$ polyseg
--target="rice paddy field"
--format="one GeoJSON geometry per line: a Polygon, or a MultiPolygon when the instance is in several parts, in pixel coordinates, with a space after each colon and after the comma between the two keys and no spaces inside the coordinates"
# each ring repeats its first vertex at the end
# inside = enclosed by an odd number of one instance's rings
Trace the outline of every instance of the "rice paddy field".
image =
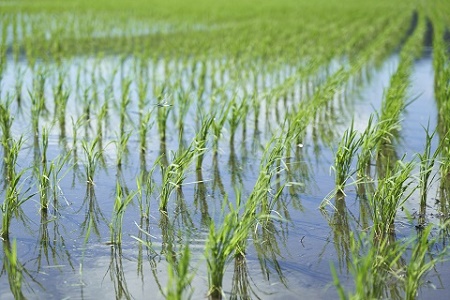
{"type": "Polygon", "coordinates": [[[450,45],[450,2],[446,0],[369,0],[364,2],[353,0],[227,0],[46,1],[0,0],[0,150],[1,190],[0,299],[270,299],[448,299],[450,284],[450,45]]]}

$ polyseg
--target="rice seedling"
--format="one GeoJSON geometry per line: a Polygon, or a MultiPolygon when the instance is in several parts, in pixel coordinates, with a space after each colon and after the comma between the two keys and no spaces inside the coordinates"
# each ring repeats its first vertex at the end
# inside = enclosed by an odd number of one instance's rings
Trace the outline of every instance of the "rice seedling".
{"type": "Polygon", "coordinates": [[[50,184],[50,180],[52,169],[48,167],[47,151],[48,149],[48,130],[44,127],[42,131],[41,157],[41,161],[34,166],[35,170],[39,182],[39,186],[38,188],[40,196],[40,204],[42,212],[47,212],[49,205],[50,184]]]}
{"type": "Polygon", "coordinates": [[[405,281],[405,299],[417,299],[420,286],[424,284],[423,278],[437,263],[445,260],[445,252],[443,251],[435,255],[430,255],[430,249],[433,249],[433,245],[436,243],[436,239],[431,237],[432,226],[427,226],[416,239],[412,249],[410,260],[406,267],[404,279],[405,281]]]}
{"type": "Polygon", "coordinates": [[[358,149],[362,143],[362,137],[357,138],[358,132],[354,128],[353,121],[351,126],[345,131],[342,139],[338,146],[335,156],[334,166],[336,187],[336,193],[345,194],[344,191],[347,181],[352,175],[350,171],[352,165],[352,161],[358,149]]]}
{"type": "Polygon", "coordinates": [[[90,143],[88,141],[84,140],[81,141],[82,147],[84,151],[86,161],[84,167],[85,165],[85,172],[86,182],[91,185],[95,184],[94,183],[94,177],[99,161],[101,154],[102,156],[102,151],[98,150],[96,146],[98,142],[98,138],[93,139],[90,143]]]}
{"type": "Polygon", "coordinates": [[[145,154],[147,150],[147,135],[149,130],[152,126],[151,122],[152,111],[148,111],[148,112],[140,116],[139,127],[138,129],[139,133],[140,150],[142,154],[146,155],[145,154]]]}
{"type": "Polygon", "coordinates": [[[419,185],[420,193],[421,197],[420,206],[424,208],[427,204],[427,199],[428,191],[430,183],[430,177],[432,173],[435,162],[438,157],[440,153],[440,146],[432,154],[432,141],[436,131],[430,134],[429,130],[426,128],[425,148],[423,153],[417,155],[420,161],[419,180],[419,185]]]}
{"type": "Polygon", "coordinates": [[[185,178],[185,173],[195,157],[196,153],[193,149],[192,144],[188,148],[184,149],[179,149],[177,152],[173,153],[173,158],[171,163],[166,166],[162,160],[159,160],[158,163],[160,165],[162,176],[162,185],[160,193],[160,198],[159,209],[162,211],[167,211],[167,207],[169,199],[174,190],[180,188],[185,178]]]}
{"type": "Polygon", "coordinates": [[[209,226],[209,233],[205,248],[205,254],[207,262],[209,287],[208,296],[212,299],[222,299],[224,296],[222,288],[222,283],[226,265],[232,257],[234,253],[240,253],[241,250],[239,246],[248,236],[250,228],[253,222],[253,218],[239,219],[239,213],[241,202],[240,193],[236,191],[236,204],[235,208],[226,198],[223,203],[228,206],[229,211],[225,216],[221,227],[217,228],[214,222],[211,222],[209,226]]]}
{"type": "Polygon", "coordinates": [[[122,92],[121,100],[120,105],[120,122],[119,126],[120,130],[120,139],[123,140],[125,133],[125,125],[127,115],[127,111],[129,106],[131,102],[129,95],[130,90],[131,80],[127,79],[124,79],[121,84],[122,92]]]}
{"type": "Polygon", "coordinates": [[[185,245],[179,250],[180,254],[178,259],[171,255],[166,256],[168,263],[168,279],[167,286],[165,294],[165,298],[170,300],[181,299],[191,299],[192,297],[193,291],[189,291],[191,283],[193,279],[195,273],[191,273],[190,266],[190,262],[191,254],[188,245],[185,245]]]}
{"type": "Polygon", "coordinates": [[[235,96],[231,102],[230,106],[232,107],[230,109],[231,115],[228,119],[227,118],[230,129],[230,145],[234,145],[235,135],[237,128],[241,122],[242,120],[246,115],[247,105],[245,100],[241,100],[240,104],[235,96]]]}
{"type": "Polygon", "coordinates": [[[116,245],[120,245],[122,242],[122,238],[123,216],[125,212],[127,207],[131,202],[134,198],[137,192],[130,192],[126,193],[123,189],[119,181],[116,181],[116,193],[113,212],[113,217],[110,225],[111,237],[110,243],[116,245]]]}
{"type": "Polygon", "coordinates": [[[229,103],[226,107],[219,112],[214,112],[211,114],[215,116],[213,120],[211,125],[212,127],[214,137],[213,140],[213,151],[216,155],[217,154],[219,146],[219,142],[221,138],[224,125],[227,120],[229,111],[231,107],[229,103]]]}
{"type": "Polygon", "coordinates": [[[116,155],[116,165],[120,168],[122,167],[123,161],[126,157],[128,151],[127,150],[128,141],[129,141],[131,134],[131,132],[127,132],[129,133],[124,133],[120,135],[116,141],[115,140],[117,154],[116,155]]]}
{"type": "Polygon", "coordinates": [[[209,130],[212,125],[214,119],[214,115],[203,120],[202,119],[200,131],[199,129],[194,140],[195,146],[195,150],[198,154],[197,157],[196,168],[197,170],[201,169],[204,155],[207,149],[206,147],[209,130]]]}
{"type": "Polygon", "coordinates": [[[13,217],[18,215],[21,205],[26,201],[32,197],[32,195],[26,195],[26,193],[29,189],[22,191],[23,185],[21,182],[22,176],[26,170],[24,169],[19,172],[16,171],[17,160],[19,152],[23,144],[23,139],[19,138],[18,140],[12,139],[10,142],[10,149],[8,152],[8,156],[4,158],[4,162],[7,167],[5,197],[1,206],[2,218],[1,236],[3,240],[9,240],[10,226],[13,217]]]}
{"type": "Polygon", "coordinates": [[[376,191],[371,195],[366,195],[369,201],[371,213],[375,234],[376,237],[388,235],[393,233],[395,219],[397,212],[402,206],[405,201],[413,194],[415,189],[411,187],[412,181],[410,177],[410,174],[414,166],[414,162],[403,162],[403,160],[398,160],[393,166],[387,168],[385,176],[378,178],[376,191]]]}
{"type": "MultiPolygon", "coordinates": [[[[12,138],[11,129],[13,122],[13,117],[11,116],[10,109],[10,102],[8,101],[5,103],[0,103],[0,127],[2,131],[1,142],[3,149],[3,153],[5,158],[9,157],[9,153],[10,151],[12,138]]],[[[5,164],[5,172],[8,173],[7,168],[10,166],[7,164],[5,164]]]]}

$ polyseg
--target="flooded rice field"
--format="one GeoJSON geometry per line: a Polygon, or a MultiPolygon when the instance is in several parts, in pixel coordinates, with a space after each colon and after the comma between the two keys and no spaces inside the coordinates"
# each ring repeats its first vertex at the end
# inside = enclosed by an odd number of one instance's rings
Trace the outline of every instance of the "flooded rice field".
{"type": "MultiPolygon", "coordinates": [[[[15,12],[10,1],[5,1],[13,11],[3,15],[0,84],[0,104],[2,196],[0,299],[92,299],[100,297],[122,299],[350,299],[429,299],[446,299],[449,280],[448,261],[450,166],[448,108],[450,71],[446,19],[437,11],[421,7],[402,13],[392,23],[372,15],[371,35],[359,30],[348,40],[341,34],[367,23],[362,17],[349,22],[332,19],[341,32],[297,50],[304,56],[297,57],[281,47],[261,52],[248,48],[272,45],[276,35],[263,42],[257,37],[245,48],[221,49],[220,44],[208,48],[210,36],[240,27],[244,33],[234,33],[237,39],[253,32],[252,22],[203,24],[198,20],[185,28],[178,22],[162,19],[147,27],[145,19],[136,19],[126,27],[126,15],[115,24],[103,15],[94,31],[77,14],[60,16],[42,32],[39,23],[47,14],[15,12]],[[138,41],[148,37],[155,48],[143,50],[138,41]],[[206,47],[186,55],[196,40],[206,47]],[[61,21],[70,21],[69,29],[61,27],[61,21]],[[180,54],[170,47],[170,43],[180,46],[180,54]],[[89,38],[105,41],[89,43],[89,38]]],[[[317,26],[303,24],[307,36],[317,36],[317,26]]]]}

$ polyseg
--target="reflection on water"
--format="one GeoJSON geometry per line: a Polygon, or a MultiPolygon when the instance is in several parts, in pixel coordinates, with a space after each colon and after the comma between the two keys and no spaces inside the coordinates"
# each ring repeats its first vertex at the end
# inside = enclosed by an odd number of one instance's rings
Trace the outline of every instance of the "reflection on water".
{"type": "MultiPolygon", "coordinates": [[[[243,198],[250,197],[260,171],[258,167],[271,137],[281,129],[287,118],[301,110],[302,101],[310,98],[328,75],[339,68],[337,60],[320,67],[313,76],[297,79],[297,69],[290,65],[268,66],[258,59],[246,73],[233,60],[209,60],[199,63],[193,59],[176,60],[106,57],[93,58],[79,57],[60,62],[28,64],[24,61],[8,61],[1,80],[0,99],[10,99],[15,118],[11,132],[15,136],[25,133],[27,146],[19,155],[21,169],[34,164],[34,171],[26,170],[24,174],[38,177],[46,166],[57,165],[58,157],[69,157],[44,194],[32,181],[32,176],[24,176],[24,184],[37,194],[23,205],[24,226],[16,217],[11,236],[18,239],[17,261],[11,258],[14,248],[10,241],[4,241],[0,291],[9,290],[14,297],[59,299],[67,297],[86,299],[97,297],[128,299],[164,298],[168,280],[168,256],[177,262],[181,245],[188,245],[191,252],[191,271],[196,274],[190,286],[194,292],[194,298],[207,297],[208,279],[204,250],[209,224],[221,220],[224,199],[228,197],[233,204],[237,187],[242,187],[243,198]],[[124,213],[122,244],[110,244],[111,219],[113,215],[116,184],[127,194],[138,186],[143,187],[124,213]],[[45,195],[53,197],[48,210],[37,208],[45,195]],[[177,163],[183,154],[190,159],[189,167],[183,170],[177,163]],[[98,157],[97,164],[88,169],[90,154],[98,157]],[[215,134],[210,139],[201,134],[202,128],[215,134]],[[222,119],[224,111],[235,117],[231,120],[222,119]],[[43,145],[45,129],[49,132],[47,144],[43,145]],[[160,211],[162,197],[168,201],[160,211]],[[216,118],[204,119],[209,112],[216,118]],[[81,141],[92,147],[82,148],[81,141]],[[244,111],[247,118],[238,115],[244,111]],[[162,184],[165,175],[169,180],[162,184]]],[[[420,149],[423,114],[433,119],[437,111],[430,104],[433,100],[431,79],[421,77],[422,71],[431,69],[430,58],[418,61],[414,73],[414,93],[422,94],[407,110],[398,142],[380,146],[376,165],[367,164],[365,173],[358,174],[358,185],[348,187],[345,194],[335,195],[332,210],[319,211],[319,204],[334,188],[334,180],[329,172],[337,142],[353,117],[357,130],[364,131],[371,112],[378,109],[390,76],[399,58],[391,57],[377,70],[363,70],[372,76],[356,75],[349,85],[341,86],[323,107],[310,117],[313,122],[303,125],[306,131],[295,134],[295,142],[280,149],[276,161],[263,170],[268,177],[266,189],[258,197],[258,207],[266,216],[251,231],[243,253],[230,256],[223,283],[225,296],[232,299],[309,297],[328,299],[336,296],[329,269],[330,262],[337,264],[344,285],[351,288],[348,272],[352,259],[352,234],[356,228],[369,229],[371,222],[366,196],[376,190],[374,175],[381,176],[406,152],[420,149]]],[[[426,215],[435,214],[442,223],[449,215],[449,181],[444,176],[438,183],[436,204],[426,215]]],[[[413,231],[409,220],[402,214],[395,226],[392,241],[413,231]]],[[[382,295],[396,298],[403,294],[395,280],[387,283],[382,295]]],[[[420,208],[414,198],[404,206],[412,211],[420,208]]],[[[448,236],[446,227],[441,233],[445,244],[448,236]]]]}

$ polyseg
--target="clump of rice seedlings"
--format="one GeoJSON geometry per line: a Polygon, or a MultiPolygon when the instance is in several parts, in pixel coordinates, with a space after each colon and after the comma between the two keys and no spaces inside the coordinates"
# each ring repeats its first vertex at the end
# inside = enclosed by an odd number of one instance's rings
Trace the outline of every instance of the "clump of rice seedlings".
{"type": "Polygon", "coordinates": [[[132,132],[128,132],[128,133],[121,134],[118,138],[119,139],[115,142],[116,146],[117,157],[116,158],[116,164],[118,168],[121,168],[123,163],[124,158],[126,158],[127,152],[127,145],[130,138],[132,132]]]}
{"type": "Polygon", "coordinates": [[[418,153],[418,157],[420,161],[419,185],[421,198],[420,205],[421,208],[425,209],[427,202],[427,197],[430,177],[433,170],[434,164],[437,158],[440,153],[440,147],[434,151],[432,155],[431,146],[432,140],[436,132],[435,130],[431,135],[428,129],[426,129],[426,139],[424,152],[422,154],[418,153]]]}
{"type": "Polygon", "coordinates": [[[415,241],[409,261],[406,267],[404,279],[405,283],[405,299],[411,300],[413,299],[417,299],[419,288],[423,283],[423,277],[439,262],[444,260],[445,250],[436,256],[430,255],[431,250],[436,242],[436,238],[430,238],[431,234],[432,226],[428,226],[422,231],[421,231],[419,236],[415,241]]]}
{"type": "MultiPolygon", "coordinates": [[[[23,101],[22,90],[23,85],[25,70],[23,69],[19,69],[16,74],[15,83],[15,98],[19,112],[22,108],[22,99],[23,101]]],[[[1,70],[0,72],[0,79],[1,77],[1,70]]]]}
{"type": "Polygon", "coordinates": [[[98,138],[94,138],[90,143],[88,141],[84,140],[81,141],[82,147],[84,151],[86,161],[85,164],[85,170],[86,182],[91,185],[95,184],[94,183],[94,176],[100,159],[102,154],[102,150],[98,150],[96,146],[98,142],[98,138]]]}
{"type": "Polygon", "coordinates": [[[123,216],[127,207],[131,202],[134,198],[136,194],[135,192],[130,192],[126,193],[118,180],[116,183],[116,195],[114,204],[113,215],[112,221],[110,225],[111,238],[110,242],[111,244],[120,245],[122,242],[122,238],[123,216]]]}
{"type": "Polygon", "coordinates": [[[61,116],[65,117],[67,105],[67,101],[69,97],[69,93],[68,92],[64,90],[64,81],[66,77],[67,79],[67,71],[64,71],[60,69],[58,71],[58,76],[56,84],[53,89],[53,98],[54,100],[53,115],[55,119],[60,120],[61,116]]]}
{"type": "Polygon", "coordinates": [[[140,114],[139,129],[138,127],[139,135],[139,139],[140,151],[142,155],[146,155],[145,154],[147,150],[147,134],[152,125],[150,121],[151,119],[152,112],[151,110],[144,114],[140,114]]]}
{"type": "Polygon", "coordinates": [[[166,255],[168,263],[168,267],[167,271],[168,275],[168,280],[165,294],[165,298],[169,300],[188,299],[192,299],[193,289],[189,290],[192,281],[195,274],[195,272],[191,272],[190,267],[190,261],[191,255],[190,250],[187,244],[181,247],[179,259],[175,259],[177,258],[171,254],[166,255]]]}
{"type": "Polygon", "coordinates": [[[441,251],[435,255],[431,254],[431,250],[436,241],[434,238],[430,238],[431,226],[428,226],[425,230],[421,231],[419,237],[415,239],[406,240],[396,240],[391,237],[384,237],[380,239],[376,237],[376,232],[372,229],[370,233],[362,232],[356,234],[352,232],[349,240],[351,247],[349,265],[349,271],[353,278],[356,289],[352,292],[345,291],[340,281],[334,265],[331,265],[331,271],[333,278],[333,282],[336,288],[340,299],[376,299],[387,298],[416,299],[419,287],[425,283],[421,280],[438,262],[444,260],[445,250],[441,251]],[[404,257],[406,253],[412,254],[408,260],[404,257]]]}
{"type": "Polygon", "coordinates": [[[6,271],[8,278],[10,289],[15,299],[26,299],[26,298],[22,291],[23,277],[23,267],[18,259],[17,248],[17,243],[15,239],[10,245],[9,241],[3,241],[3,248],[5,256],[3,260],[4,264],[4,270],[6,271]]]}
{"type": "Polygon", "coordinates": [[[167,211],[167,206],[169,199],[171,195],[174,190],[180,188],[185,178],[185,172],[192,162],[196,154],[191,144],[188,148],[184,149],[180,148],[178,151],[173,153],[173,158],[171,163],[166,166],[162,160],[158,162],[161,168],[162,178],[162,185],[160,195],[160,200],[159,209],[162,211],[167,211]]]}
{"type": "Polygon", "coordinates": [[[211,222],[209,226],[209,233],[205,248],[205,253],[207,264],[209,289],[208,294],[211,299],[221,299],[224,295],[222,287],[222,283],[226,266],[235,253],[239,253],[243,250],[238,247],[247,239],[253,220],[252,216],[247,213],[247,218],[240,217],[239,212],[241,208],[241,195],[240,191],[236,191],[236,206],[232,205],[226,197],[224,201],[223,211],[228,208],[229,212],[225,215],[221,226],[216,228],[215,222],[211,222]]]}
{"type": "Polygon", "coordinates": [[[410,177],[414,164],[413,162],[404,162],[401,159],[393,164],[393,167],[387,167],[385,177],[378,178],[377,187],[373,194],[367,194],[371,215],[376,236],[385,236],[393,233],[395,219],[398,209],[400,209],[405,201],[411,196],[415,189],[411,187],[412,181],[410,177]]]}
{"type": "MultiPolygon", "coordinates": [[[[3,148],[4,158],[8,157],[9,155],[10,150],[11,146],[10,144],[12,140],[11,128],[13,123],[13,117],[11,116],[10,109],[10,102],[8,101],[5,103],[0,103],[0,126],[2,133],[1,140],[1,144],[3,148]]],[[[9,166],[5,163],[5,172],[9,166]]]]}
{"type": "Polygon", "coordinates": [[[225,108],[220,110],[220,114],[219,112],[213,112],[214,116],[215,116],[211,125],[212,127],[214,137],[213,140],[213,147],[212,147],[214,154],[218,154],[219,143],[224,125],[227,120],[229,111],[231,107],[231,103],[225,106],[225,108]]]}
{"type": "Polygon", "coordinates": [[[150,196],[153,192],[155,187],[152,178],[154,171],[158,165],[156,162],[149,171],[141,171],[140,175],[136,177],[136,183],[137,189],[136,193],[138,201],[139,209],[142,217],[149,220],[150,214],[150,196]]]}
{"type": "Polygon", "coordinates": [[[371,162],[374,157],[373,151],[378,143],[379,137],[376,133],[378,132],[376,127],[377,125],[373,123],[374,117],[375,116],[371,115],[368,121],[365,131],[361,135],[361,143],[360,152],[358,153],[357,166],[357,174],[358,178],[362,178],[370,176],[370,166],[371,162]]]}
{"type": "Polygon", "coordinates": [[[21,205],[31,197],[31,195],[23,198],[20,196],[22,187],[20,181],[23,175],[26,170],[24,169],[17,173],[15,167],[16,169],[18,155],[23,144],[23,140],[22,137],[17,140],[12,139],[10,142],[10,149],[7,156],[3,159],[5,164],[7,172],[6,177],[6,185],[5,198],[1,206],[2,218],[1,236],[4,240],[8,240],[11,221],[14,215],[17,215],[21,205]]]}
{"type": "Polygon", "coordinates": [[[236,98],[238,96],[235,96],[232,101],[230,105],[231,114],[227,120],[230,128],[230,147],[233,147],[235,138],[235,135],[237,128],[241,122],[243,118],[245,118],[247,110],[247,105],[245,100],[243,100],[239,104],[236,98]]]}
{"type": "Polygon", "coordinates": [[[157,97],[158,103],[156,104],[157,110],[157,124],[160,137],[160,141],[162,145],[166,143],[166,130],[168,117],[172,107],[172,104],[168,103],[166,98],[167,98],[164,92],[165,87],[161,87],[159,91],[159,95],[157,92],[157,97]]]}
{"type": "Polygon", "coordinates": [[[358,132],[354,128],[353,121],[351,125],[344,133],[343,137],[338,146],[335,156],[334,167],[335,175],[336,193],[344,194],[344,191],[347,181],[351,176],[350,169],[351,169],[352,161],[362,142],[362,138],[360,136],[358,139],[358,132]]]}
{"type": "Polygon", "coordinates": [[[207,149],[206,146],[207,142],[207,138],[209,131],[214,119],[214,115],[209,117],[205,118],[202,122],[200,130],[198,131],[194,140],[195,147],[195,151],[199,154],[197,156],[196,168],[197,170],[201,169],[204,155],[204,153],[207,149]]]}
{"type": "Polygon", "coordinates": [[[131,102],[131,99],[129,95],[131,80],[123,80],[121,86],[122,84],[122,93],[120,105],[120,122],[119,126],[120,130],[120,135],[122,141],[124,134],[125,136],[125,123],[127,115],[127,110],[131,102]]]}
{"type": "Polygon", "coordinates": [[[50,184],[51,168],[48,167],[47,151],[48,149],[48,130],[44,127],[42,132],[41,153],[41,161],[35,165],[35,172],[37,172],[37,176],[39,184],[40,205],[42,211],[47,212],[49,205],[49,194],[50,184]]]}
{"type": "Polygon", "coordinates": [[[176,126],[178,130],[178,141],[180,145],[183,144],[183,140],[185,123],[185,118],[189,110],[192,101],[190,101],[189,96],[186,92],[182,91],[181,90],[178,94],[178,98],[177,105],[178,115],[176,120],[176,126]]]}
{"type": "Polygon", "coordinates": [[[391,298],[390,293],[397,294],[398,285],[396,281],[396,272],[401,272],[403,266],[402,259],[402,255],[406,247],[397,242],[390,242],[390,240],[385,238],[378,240],[373,235],[376,233],[372,230],[370,234],[363,232],[357,235],[351,233],[350,243],[351,247],[351,256],[349,268],[350,275],[352,274],[355,285],[355,291],[352,293],[347,293],[341,284],[335,268],[331,263],[331,271],[333,278],[333,282],[337,289],[340,299],[370,299],[391,298]],[[390,282],[390,284],[385,283],[390,282]]]}

